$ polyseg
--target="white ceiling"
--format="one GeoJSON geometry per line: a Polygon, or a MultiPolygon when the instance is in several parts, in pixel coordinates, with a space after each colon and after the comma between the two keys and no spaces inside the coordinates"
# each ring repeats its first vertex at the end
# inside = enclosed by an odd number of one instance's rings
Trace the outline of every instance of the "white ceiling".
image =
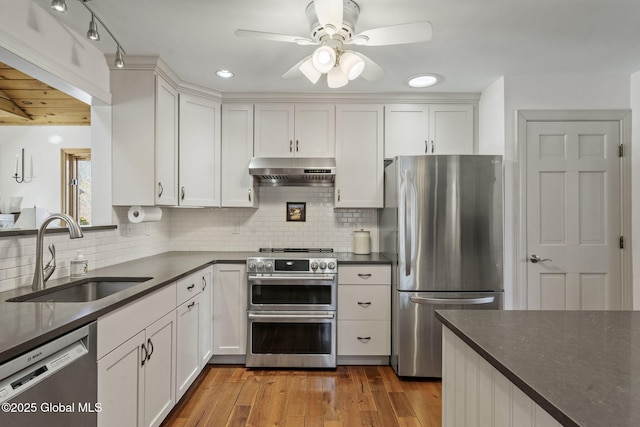
{"type": "MultiPolygon", "coordinates": [[[[404,92],[480,92],[502,75],[523,74],[568,75],[629,74],[640,70],[640,0],[355,0],[361,8],[355,32],[383,26],[427,20],[433,24],[433,39],[428,42],[405,45],[355,48],[370,57],[387,71],[384,77],[372,83],[359,78],[340,89],[328,89],[322,79],[315,86],[302,76],[294,79],[283,79],[281,74],[313,51],[314,47],[271,41],[255,40],[236,37],[233,33],[237,28],[309,37],[309,24],[304,12],[309,0],[93,0],[88,3],[114,34],[128,54],[159,54],[183,80],[225,92],[367,93],[404,92]],[[405,85],[406,77],[423,72],[440,74],[445,80],[431,89],[412,89],[405,85]],[[222,80],[214,74],[220,68],[230,69],[236,74],[232,80],[222,80]]],[[[67,0],[69,12],[65,15],[54,14],[82,36],[86,34],[90,15],[76,0],[67,0]]],[[[116,46],[101,27],[101,41],[96,44],[104,53],[114,53],[116,46]]],[[[50,0],[36,0],[49,11],[50,0]]]]}

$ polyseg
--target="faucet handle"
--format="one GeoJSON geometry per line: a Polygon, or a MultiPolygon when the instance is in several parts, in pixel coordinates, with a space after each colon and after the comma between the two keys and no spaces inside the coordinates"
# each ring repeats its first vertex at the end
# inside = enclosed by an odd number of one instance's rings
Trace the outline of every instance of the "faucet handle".
{"type": "Polygon", "coordinates": [[[55,245],[51,243],[48,247],[52,257],[49,261],[45,266],[43,270],[44,278],[45,283],[51,276],[52,275],[56,268],[55,249],[55,245]]]}

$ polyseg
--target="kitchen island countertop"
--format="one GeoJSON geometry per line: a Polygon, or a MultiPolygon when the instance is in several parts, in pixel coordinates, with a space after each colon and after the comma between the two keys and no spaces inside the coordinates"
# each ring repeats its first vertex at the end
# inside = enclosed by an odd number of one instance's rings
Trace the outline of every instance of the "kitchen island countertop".
{"type": "MultiPolygon", "coordinates": [[[[0,336],[0,364],[66,333],[95,320],[108,313],[208,265],[218,263],[245,263],[248,256],[265,256],[257,252],[187,251],[183,252],[168,252],[89,271],[89,277],[152,277],[152,279],[141,283],[123,291],[95,301],[80,303],[18,302],[6,302],[7,299],[30,293],[32,288],[28,286],[0,293],[0,322],[2,329],[0,336]]],[[[390,260],[379,254],[359,255],[337,252],[328,256],[335,256],[339,263],[380,263],[389,264],[390,260]]],[[[47,288],[70,282],[69,276],[48,281],[47,288]]]]}
{"type": "Polygon", "coordinates": [[[503,311],[477,310],[438,310],[435,315],[439,320],[553,417],[563,425],[584,427],[603,426],[640,426],[640,312],[626,311],[503,311]]]}

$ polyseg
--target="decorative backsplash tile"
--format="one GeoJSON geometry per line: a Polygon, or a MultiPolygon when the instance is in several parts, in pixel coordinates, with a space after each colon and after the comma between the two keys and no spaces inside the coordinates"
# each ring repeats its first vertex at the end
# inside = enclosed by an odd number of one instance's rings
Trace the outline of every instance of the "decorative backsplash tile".
{"type": "MultiPolygon", "coordinates": [[[[255,251],[261,247],[328,247],[340,252],[351,252],[353,248],[353,231],[363,228],[371,232],[371,251],[378,251],[377,209],[333,209],[333,188],[291,187],[260,187],[260,209],[240,208],[163,208],[163,219],[159,222],[131,224],[127,221],[127,207],[114,208],[114,221],[118,226],[118,230],[110,230],[87,232],[82,239],[70,240],[67,234],[46,235],[45,244],[55,243],[58,267],[52,278],[69,276],[69,261],[76,256],[76,250],[82,250],[89,263],[90,270],[169,251],[255,251]],[[306,221],[286,221],[286,202],[302,202],[306,204],[306,221]]],[[[0,292],[30,285],[34,267],[36,239],[34,235],[2,238],[0,234],[0,292]]],[[[44,262],[48,262],[48,254],[46,250],[44,262]]]]}

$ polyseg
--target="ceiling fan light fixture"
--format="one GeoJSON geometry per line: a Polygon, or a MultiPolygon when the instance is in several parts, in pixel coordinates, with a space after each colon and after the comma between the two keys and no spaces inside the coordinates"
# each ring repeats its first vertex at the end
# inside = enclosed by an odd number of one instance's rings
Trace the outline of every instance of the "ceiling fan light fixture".
{"type": "Polygon", "coordinates": [[[347,76],[349,80],[353,80],[360,76],[363,71],[365,67],[365,62],[360,57],[353,53],[348,51],[343,53],[340,57],[340,67],[347,76]]]}
{"type": "Polygon", "coordinates": [[[56,11],[60,13],[66,13],[67,9],[66,1],[64,0],[52,0],[51,3],[51,8],[56,11]]]}
{"type": "Polygon", "coordinates": [[[315,50],[312,56],[312,63],[316,70],[323,74],[328,72],[334,68],[336,60],[336,53],[334,49],[329,46],[325,45],[320,47],[315,50]]]}
{"type": "Polygon", "coordinates": [[[340,67],[333,67],[327,74],[327,81],[328,87],[333,89],[342,87],[348,84],[349,80],[347,73],[340,67]]]}
{"type": "Polygon", "coordinates": [[[92,12],[88,31],[87,34],[87,38],[94,41],[98,41],[100,40],[100,36],[98,32],[98,28],[97,24],[95,20],[95,16],[92,12]]]}
{"type": "Polygon", "coordinates": [[[320,78],[322,73],[317,70],[313,64],[311,58],[309,58],[300,65],[299,69],[305,76],[310,81],[315,85],[320,78]]]}
{"type": "Polygon", "coordinates": [[[407,78],[407,83],[410,87],[415,88],[422,88],[432,86],[438,83],[442,80],[441,76],[434,74],[423,74],[417,75],[407,78]]]}

